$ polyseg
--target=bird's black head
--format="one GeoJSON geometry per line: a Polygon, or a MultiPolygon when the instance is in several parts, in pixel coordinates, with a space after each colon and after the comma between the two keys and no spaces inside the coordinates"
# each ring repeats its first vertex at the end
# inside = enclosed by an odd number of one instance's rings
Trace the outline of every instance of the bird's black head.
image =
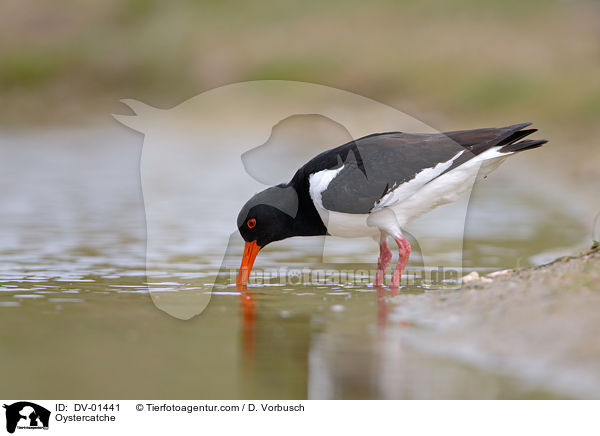
{"type": "Polygon", "coordinates": [[[293,227],[298,208],[298,198],[295,190],[285,185],[278,185],[262,191],[251,198],[243,207],[238,215],[237,224],[241,235],[246,242],[256,242],[261,248],[272,242],[293,236],[293,227]]]}
{"type": "Polygon", "coordinates": [[[294,224],[298,209],[298,197],[295,189],[284,184],[269,188],[253,196],[243,207],[238,216],[237,225],[241,235],[246,243],[242,263],[238,277],[238,284],[246,284],[255,258],[261,248],[272,242],[281,240],[295,235],[294,230],[294,224]]]}

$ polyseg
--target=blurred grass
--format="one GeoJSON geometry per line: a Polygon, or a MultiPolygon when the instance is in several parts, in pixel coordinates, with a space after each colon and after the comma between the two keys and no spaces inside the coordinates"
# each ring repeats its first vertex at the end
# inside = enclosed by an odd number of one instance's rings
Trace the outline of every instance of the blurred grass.
{"type": "Polygon", "coordinates": [[[4,103],[0,109],[0,124],[46,120],[65,124],[87,115],[104,116],[119,107],[118,98],[133,97],[159,107],[170,107],[205,90],[243,80],[280,79],[308,81],[346,89],[401,108],[410,106],[412,114],[435,124],[451,114],[453,127],[468,119],[472,123],[485,122],[546,121],[576,128],[597,123],[600,112],[600,14],[597,2],[581,0],[535,0],[523,1],[461,0],[450,2],[432,0],[326,1],[309,0],[304,2],[261,0],[250,3],[226,1],[90,0],[43,2],[7,0],[0,4],[0,94],[4,103]]]}

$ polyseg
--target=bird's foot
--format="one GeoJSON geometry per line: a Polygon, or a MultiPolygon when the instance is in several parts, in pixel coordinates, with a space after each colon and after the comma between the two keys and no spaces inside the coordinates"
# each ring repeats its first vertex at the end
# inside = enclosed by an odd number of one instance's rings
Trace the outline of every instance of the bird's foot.
{"type": "Polygon", "coordinates": [[[398,288],[400,284],[402,274],[408,261],[410,255],[411,249],[410,243],[404,238],[402,236],[398,237],[394,237],[399,249],[399,257],[397,265],[392,277],[390,284],[390,288],[398,288]]]}
{"type": "Polygon", "coordinates": [[[380,255],[378,261],[378,268],[375,277],[373,287],[379,287],[383,285],[384,278],[385,276],[385,272],[390,262],[392,257],[392,253],[389,248],[386,241],[384,239],[380,244],[380,255]]]}

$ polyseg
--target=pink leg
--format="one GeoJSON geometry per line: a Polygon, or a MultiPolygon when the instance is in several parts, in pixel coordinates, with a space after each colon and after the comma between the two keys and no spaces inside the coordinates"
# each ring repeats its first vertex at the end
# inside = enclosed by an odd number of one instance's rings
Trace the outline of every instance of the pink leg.
{"type": "Polygon", "coordinates": [[[375,287],[383,285],[384,278],[385,276],[385,272],[390,262],[392,257],[392,253],[388,247],[385,237],[382,237],[380,244],[380,255],[378,261],[378,267],[375,278],[374,283],[375,287]]]}
{"type": "Polygon", "coordinates": [[[392,277],[392,280],[389,287],[398,287],[400,283],[401,276],[406,265],[411,251],[411,247],[409,243],[406,239],[401,236],[397,237],[394,237],[399,249],[399,257],[397,265],[392,277]]]}

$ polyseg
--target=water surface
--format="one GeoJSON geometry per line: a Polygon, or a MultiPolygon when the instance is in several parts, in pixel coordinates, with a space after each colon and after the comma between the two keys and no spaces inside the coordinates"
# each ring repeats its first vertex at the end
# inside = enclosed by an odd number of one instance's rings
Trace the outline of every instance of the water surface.
{"type": "MultiPolygon", "coordinates": [[[[359,283],[350,276],[348,282],[308,284],[275,281],[238,290],[222,269],[222,239],[207,240],[202,247],[185,243],[185,234],[201,226],[211,226],[215,235],[233,235],[235,217],[207,218],[200,212],[180,217],[181,239],[167,247],[168,254],[150,270],[151,281],[146,272],[146,226],[139,168],[142,137],[121,126],[101,129],[5,134],[0,140],[0,205],[0,368],[3,374],[14,374],[1,382],[4,397],[18,398],[543,398],[569,396],[513,375],[473,366],[414,346],[410,338],[429,328],[416,322],[400,322],[394,315],[404,295],[451,292],[435,282],[422,282],[393,291],[359,283]],[[191,293],[212,293],[209,306],[201,315],[184,322],[156,309],[148,293],[148,282],[165,295],[186,283],[191,293]],[[222,283],[213,290],[213,282],[221,270],[222,283]]],[[[503,169],[474,190],[467,217],[464,266],[481,272],[539,263],[556,252],[586,244],[586,228],[564,203],[558,207],[540,183],[521,188],[529,179],[503,169]]],[[[347,242],[337,255],[339,262],[323,265],[320,257],[323,241],[317,237],[274,244],[259,255],[256,268],[325,270],[374,268],[377,248],[364,241],[347,242]]],[[[244,190],[229,189],[227,196],[208,188],[191,210],[201,211],[221,202],[240,207],[248,196],[244,190]]],[[[247,177],[237,166],[213,168],[217,172],[230,171],[231,186],[243,185],[247,177]]],[[[234,235],[228,256],[236,263],[240,248],[234,235]]],[[[234,160],[244,149],[225,150],[234,160]]],[[[418,251],[409,267],[419,270],[418,251]]],[[[447,236],[440,232],[440,252],[447,236]]],[[[186,305],[185,294],[177,302],[186,305]]]]}

